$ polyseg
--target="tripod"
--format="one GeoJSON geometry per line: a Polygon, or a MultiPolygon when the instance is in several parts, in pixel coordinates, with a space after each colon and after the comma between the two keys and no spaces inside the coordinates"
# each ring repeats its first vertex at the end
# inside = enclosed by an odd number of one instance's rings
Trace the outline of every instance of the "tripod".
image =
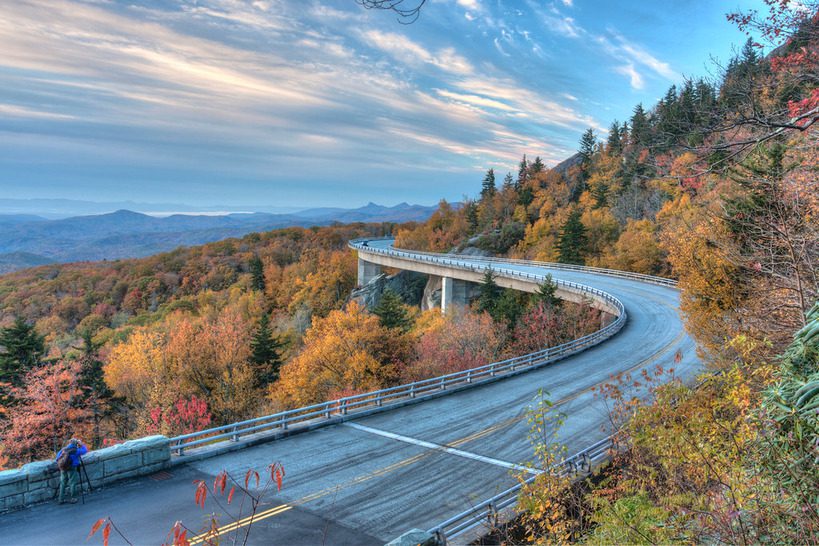
{"type": "Polygon", "coordinates": [[[80,457],[80,465],[77,469],[77,471],[80,475],[80,490],[81,494],[82,504],[84,504],[84,495],[83,478],[84,476],[85,482],[88,485],[89,495],[92,491],[92,487],[87,472],[85,465],[80,457]]]}

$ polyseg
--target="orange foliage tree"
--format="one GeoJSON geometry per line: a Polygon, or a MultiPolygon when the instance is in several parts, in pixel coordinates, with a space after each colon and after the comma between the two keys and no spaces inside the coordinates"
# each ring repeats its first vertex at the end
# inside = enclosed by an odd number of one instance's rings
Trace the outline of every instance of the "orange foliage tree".
{"type": "Polygon", "coordinates": [[[50,459],[70,437],[89,435],[92,425],[92,415],[86,405],[87,397],[79,381],[81,366],[78,362],[61,361],[44,365],[29,372],[25,377],[24,386],[12,388],[12,394],[20,403],[11,407],[8,412],[8,420],[3,431],[2,453],[11,463],[16,464],[38,459],[50,459]]]}
{"type": "Polygon", "coordinates": [[[377,317],[369,313],[359,304],[353,301],[342,310],[331,311],[325,318],[315,317],[311,328],[306,332],[303,349],[295,358],[281,368],[279,381],[270,388],[270,396],[276,402],[288,407],[297,407],[320,402],[342,395],[377,389],[396,382],[398,364],[407,358],[409,339],[397,330],[383,327],[377,317]]]}

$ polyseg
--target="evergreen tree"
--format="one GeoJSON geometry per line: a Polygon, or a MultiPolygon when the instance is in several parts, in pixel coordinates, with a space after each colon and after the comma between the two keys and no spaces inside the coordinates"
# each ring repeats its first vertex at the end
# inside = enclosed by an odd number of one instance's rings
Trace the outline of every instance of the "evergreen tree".
{"type": "Polygon", "coordinates": [[[542,303],[547,306],[552,307],[560,307],[562,304],[562,300],[556,296],[556,293],[558,288],[557,284],[553,279],[551,274],[547,274],[543,282],[538,286],[538,291],[533,294],[533,304],[542,303]]]}
{"type": "Polygon", "coordinates": [[[530,169],[531,173],[534,174],[538,173],[544,170],[545,167],[540,157],[538,156],[537,155],[533,163],[531,164],[530,169]]]}
{"type": "Polygon", "coordinates": [[[518,204],[527,207],[533,202],[534,198],[534,193],[531,187],[526,186],[521,189],[518,196],[518,204]]]}
{"type": "Polygon", "coordinates": [[[256,378],[261,387],[278,380],[279,370],[282,364],[280,351],[282,347],[282,343],[278,338],[274,336],[271,328],[268,315],[264,313],[259,321],[258,325],[251,339],[251,360],[254,366],[256,373],[256,378]]]}
{"type": "Polygon", "coordinates": [[[526,293],[511,289],[502,289],[499,296],[496,301],[494,308],[490,314],[495,322],[502,323],[506,325],[509,330],[514,330],[517,323],[525,308],[525,304],[528,297],[526,293]]]}
{"type": "Polygon", "coordinates": [[[575,210],[570,213],[568,218],[562,227],[560,237],[557,245],[559,253],[558,261],[561,263],[583,265],[587,242],[586,229],[581,220],[581,214],[579,210],[575,210]]]}
{"type": "Polygon", "coordinates": [[[579,151],[584,167],[587,168],[591,161],[596,150],[597,140],[592,128],[588,128],[583,134],[580,141],[579,151]]]}
{"type": "Polygon", "coordinates": [[[390,289],[385,289],[377,306],[374,307],[372,311],[379,319],[382,326],[391,329],[397,329],[406,332],[412,327],[412,321],[401,298],[397,293],[390,289]]]}
{"type": "Polygon", "coordinates": [[[529,173],[529,167],[525,153],[519,165],[518,176],[515,185],[515,190],[520,191],[525,185],[528,179],[529,173]]]}
{"type": "Polygon", "coordinates": [[[608,195],[609,189],[608,185],[604,182],[600,181],[599,183],[594,184],[590,186],[590,191],[591,195],[595,201],[593,208],[597,209],[606,206],[608,203],[608,195]]]}
{"type": "Polygon", "coordinates": [[[478,209],[477,204],[473,201],[469,201],[465,206],[465,217],[468,225],[469,235],[474,234],[478,231],[479,225],[478,209]]]}
{"type": "Polygon", "coordinates": [[[620,155],[622,152],[621,129],[618,121],[616,119],[611,125],[608,136],[606,149],[609,155],[615,156],[616,155],[620,155]]]}
{"type": "Polygon", "coordinates": [[[263,262],[259,256],[254,254],[249,263],[249,267],[252,277],[251,285],[254,290],[263,291],[265,290],[265,282],[263,262]]]}
{"type": "Polygon", "coordinates": [[[482,184],[482,188],[480,193],[482,201],[483,200],[493,197],[496,193],[496,189],[494,169],[490,168],[485,176],[482,184]]]}
{"type": "Polygon", "coordinates": [[[756,67],[760,60],[760,56],[759,55],[753,39],[749,37],[744,44],[740,54],[741,64],[747,67],[756,67]]]}
{"type": "Polygon", "coordinates": [[[508,191],[508,190],[513,188],[514,184],[513,182],[513,178],[511,172],[507,172],[507,173],[504,179],[503,185],[503,189],[508,191]]]}
{"type": "Polygon", "coordinates": [[[90,410],[94,426],[91,442],[93,448],[98,448],[102,446],[103,435],[101,428],[102,421],[113,414],[116,399],[114,391],[109,387],[104,378],[103,364],[98,353],[99,345],[93,341],[91,329],[82,332],[83,342],[79,383],[84,390],[83,405],[90,410]]]}
{"type": "Polygon", "coordinates": [[[496,283],[494,273],[490,267],[486,272],[482,283],[480,287],[480,292],[478,302],[478,312],[488,312],[494,319],[499,298],[501,294],[501,289],[496,283]]]}
{"type": "Polygon", "coordinates": [[[23,318],[17,317],[11,326],[0,329],[0,370],[0,382],[5,382],[17,387],[22,387],[26,373],[38,365],[45,353],[44,338],[37,333],[33,325],[29,325],[23,318]]]}
{"type": "Polygon", "coordinates": [[[634,109],[634,113],[631,119],[631,143],[636,146],[646,146],[649,141],[649,123],[646,113],[643,108],[642,104],[638,104],[634,109]]]}
{"type": "Polygon", "coordinates": [[[629,126],[627,122],[623,122],[623,123],[620,127],[620,138],[621,150],[625,148],[628,144],[630,135],[629,126]]]}

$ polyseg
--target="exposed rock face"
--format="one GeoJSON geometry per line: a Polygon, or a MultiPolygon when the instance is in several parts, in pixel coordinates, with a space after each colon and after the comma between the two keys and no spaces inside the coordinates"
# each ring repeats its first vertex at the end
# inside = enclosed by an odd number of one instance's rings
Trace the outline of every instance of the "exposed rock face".
{"type": "Polygon", "coordinates": [[[428,280],[424,289],[421,304],[421,309],[423,311],[435,308],[440,308],[442,296],[442,277],[433,275],[429,275],[428,280]]]}
{"type": "MultiPolygon", "coordinates": [[[[485,250],[478,248],[474,246],[466,246],[466,247],[456,253],[458,254],[468,256],[475,256],[488,257],[492,255],[491,253],[485,250]]],[[[469,240],[466,244],[473,244],[480,240],[480,235],[469,240]]]]}
{"type": "Polygon", "coordinates": [[[354,300],[370,309],[378,305],[385,290],[390,289],[399,295],[406,304],[417,305],[421,302],[427,280],[427,275],[410,271],[402,271],[394,275],[381,274],[372,279],[368,284],[358,289],[353,290],[350,296],[350,300],[354,300]]]}

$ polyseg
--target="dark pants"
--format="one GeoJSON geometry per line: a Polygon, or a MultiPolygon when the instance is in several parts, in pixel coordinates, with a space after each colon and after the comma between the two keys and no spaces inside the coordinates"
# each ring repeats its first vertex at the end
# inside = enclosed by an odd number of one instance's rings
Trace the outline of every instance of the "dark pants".
{"type": "Polygon", "coordinates": [[[70,499],[76,499],[80,482],[79,467],[74,467],[73,469],[66,471],[61,471],[60,473],[59,502],[64,502],[70,499]]]}

